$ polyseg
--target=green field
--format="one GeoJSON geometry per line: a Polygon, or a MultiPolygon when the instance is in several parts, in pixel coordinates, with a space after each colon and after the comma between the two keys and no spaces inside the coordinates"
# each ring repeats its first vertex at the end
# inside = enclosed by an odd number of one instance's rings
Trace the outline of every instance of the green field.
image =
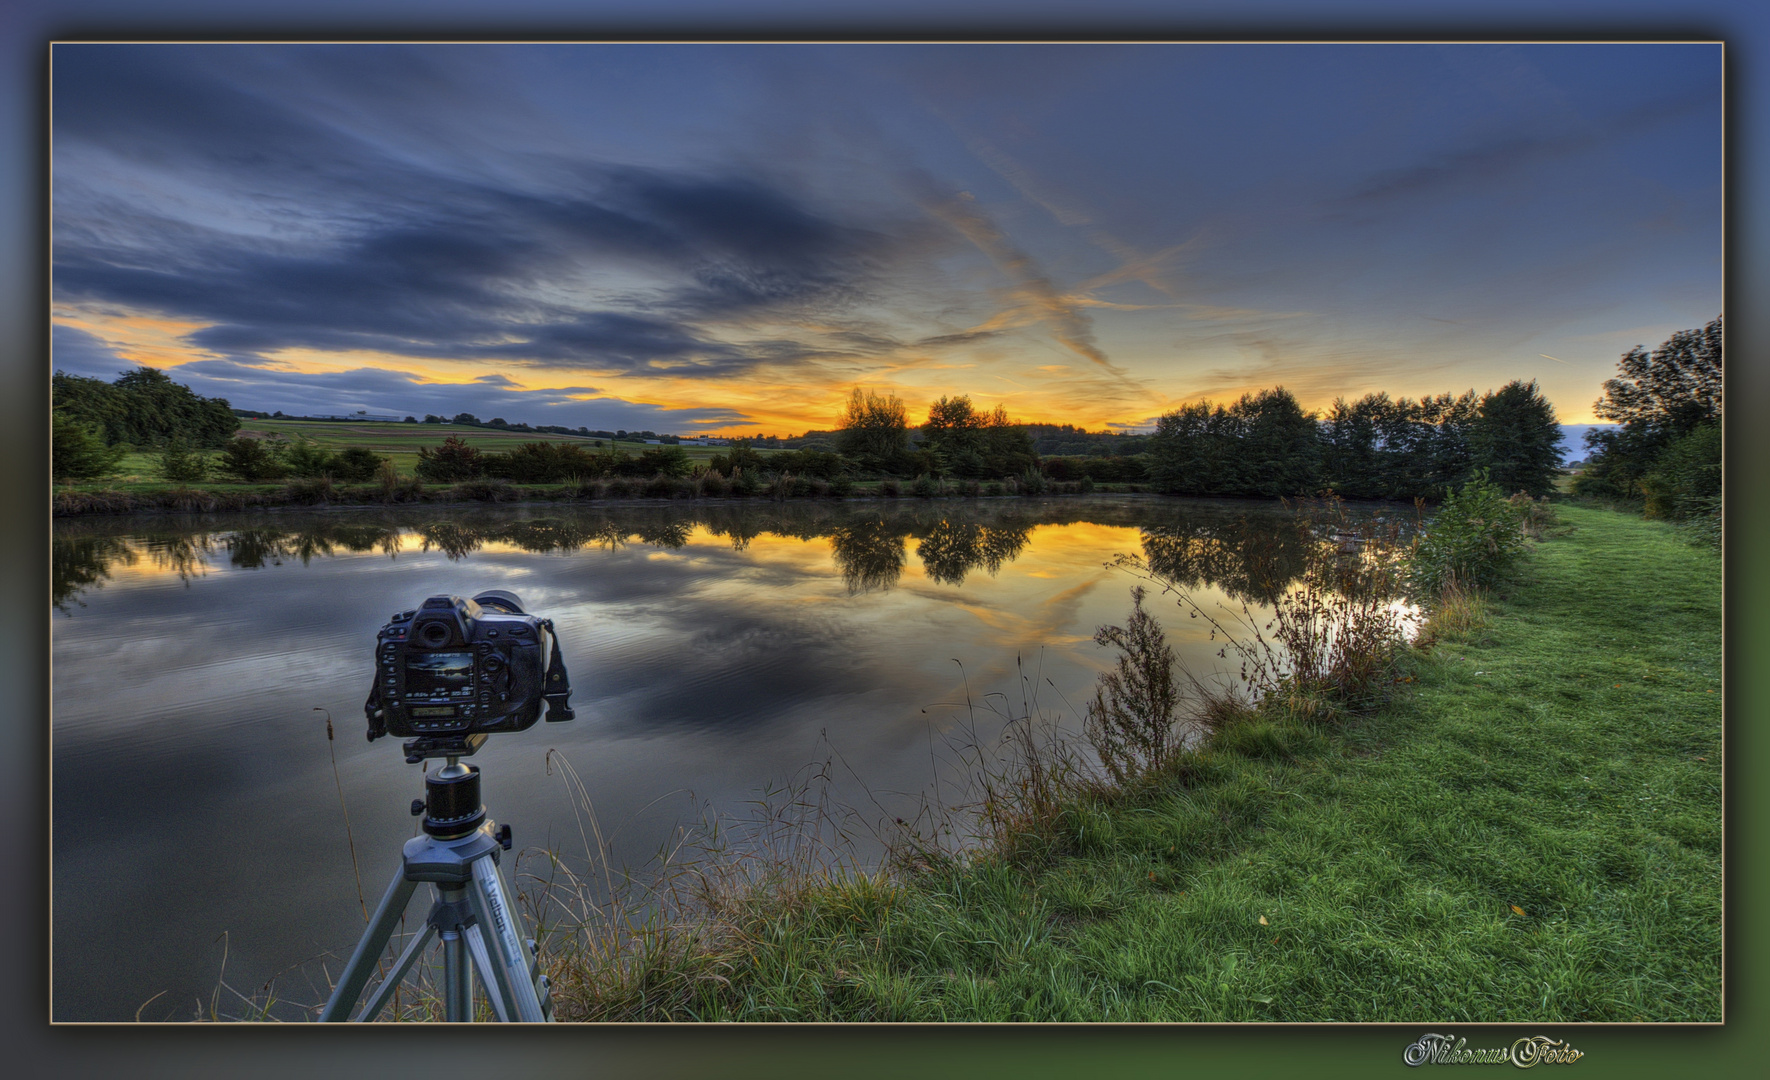
{"type": "MultiPolygon", "coordinates": [[[[239,435],[293,439],[306,438],[326,449],[339,450],[359,445],[389,459],[403,476],[415,473],[420,447],[435,447],[451,435],[485,452],[504,452],[524,443],[542,441],[571,442],[595,451],[598,441],[606,447],[610,441],[549,433],[509,431],[451,424],[410,424],[399,422],[320,421],[242,418],[239,435]]],[[[106,486],[124,490],[151,490],[167,486],[160,481],[157,453],[131,452],[122,459],[116,478],[99,484],[78,485],[84,487],[106,486]]],[[[693,462],[705,463],[726,449],[722,447],[682,446],[693,462]]],[[[616,444],[622,451],[634,456],[646,447],[644,443],[620,440],[616,444]]],[[[205,455],[212,460],[219,456],[212,452],[205,455]]],[[[223,477],[210,482],[226,482],[223,477]]]]}
{"type": "Polygon", "coordinates": [[[680,952],[657,946],[616,974],[604,964],[575,969],[567,948],[555,969],[556,998],[573,1017],[642,1020],[861,1021],[1718,1022],[1721,1018],[1721,575],[1718,555],[1691,547],[1671,526],[1605,510],[1562,506],[1572,533],[1540,544],[1517,584],[1489,602],[1489,623],[1405,656],[1404,695],[1373,716],[1302,719],[1284,712],[1226,729],[1173,776],[1133,791],[1077,799],[1011,849],[969,862],[930,858],[891,875],[819,882],[717,907],[710,931],[680,952]]]}

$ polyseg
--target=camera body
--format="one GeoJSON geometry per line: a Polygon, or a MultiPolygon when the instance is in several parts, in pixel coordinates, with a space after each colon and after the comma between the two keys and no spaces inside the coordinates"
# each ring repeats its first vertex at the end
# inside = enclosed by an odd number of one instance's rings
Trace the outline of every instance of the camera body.
{"type": "Polygon", "coordinates": [[[476,735],[522,731],[535,724],[546,701],[549,721],[572,719],[565,702],[570,690],[550,620],[524,613],[514,594],[491,590],[470,599],[449,595],[431,596],[415,609],[395,614],[377,635],[375,683],[365,707],[371,741],[381,735],[454,740],[476,735]]]}

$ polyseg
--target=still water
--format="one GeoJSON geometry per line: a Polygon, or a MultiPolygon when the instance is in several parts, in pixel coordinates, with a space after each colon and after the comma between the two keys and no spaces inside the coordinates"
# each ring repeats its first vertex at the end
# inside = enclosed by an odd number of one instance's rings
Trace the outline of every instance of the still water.
{"type": "MultiPolygon", "coordinates": [[[[829,798],[880,815],[897,814],[927,793],[955,738],[992,739],[1035,687],[1037,711],[1073,729],[1111,655],[1092,641],[1097,626],[1124,622],[1136,577],[1111,565],[1117,555],[1142,555],[1206,606],[1259,604],[1296,577],[1322,541],[1279,505],[1119,496],[1060,500],[320,511],[59,521],[53,543],[53,1014],[57,1020],[172,1020],[245,1011],[233,992],[276,996],[275,1016],[307,1017],[363,928],[359,892],[372,909],[416,824],[407,807],[423,786],[393,737],[368,744],[362,714],[378,627],[429,595],[506,589],[556,625],[573,685],[576,721],[494,736],[476,756],[491,816],[513,826],[517,847],[582,852],[580,817],[552,751],[576,771],[617,860],[640,866],[682,824],[708,811],[734,813],[817,762],[832,760],[829,798]]],[[[1166,598],[1150,604],[1183,661],[1201,674],[1223,666],[1204,626],[1166,598]]]]}

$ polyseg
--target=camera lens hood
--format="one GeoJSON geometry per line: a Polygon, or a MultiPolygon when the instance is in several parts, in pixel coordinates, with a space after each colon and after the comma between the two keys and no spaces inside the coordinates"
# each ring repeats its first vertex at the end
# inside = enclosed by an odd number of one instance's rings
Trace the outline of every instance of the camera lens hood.
{"type": "Polygon", "coordinates": [[[481,606],[510,614],[526,614],[519,598],[514,593],[504,590],[488,590],[475,595],[472,599],[481,606]]]}

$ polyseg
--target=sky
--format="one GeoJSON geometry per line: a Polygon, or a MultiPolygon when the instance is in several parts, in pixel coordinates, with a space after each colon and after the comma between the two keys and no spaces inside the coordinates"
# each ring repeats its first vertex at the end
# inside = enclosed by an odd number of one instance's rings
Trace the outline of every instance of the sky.
{"type": "Polygon", "coordinates": [[[852,387],[897,394],[918,423],[936,398],[960,393],[1020,420],[1137,431],[1179,405],[1284,385],[1310,410],[1375,391],[1414,397],[1536,379],[1564,423],[1585,423],[1621,353],[1716,318],[1723,306],[1722,47],[1696,44],[572,45],[56,45],[51,59],[53,366],[104,379],[142,363],[236,407],[304,413],[456,414],[595,429],[728,434],[831,428],[852,387]]]}

